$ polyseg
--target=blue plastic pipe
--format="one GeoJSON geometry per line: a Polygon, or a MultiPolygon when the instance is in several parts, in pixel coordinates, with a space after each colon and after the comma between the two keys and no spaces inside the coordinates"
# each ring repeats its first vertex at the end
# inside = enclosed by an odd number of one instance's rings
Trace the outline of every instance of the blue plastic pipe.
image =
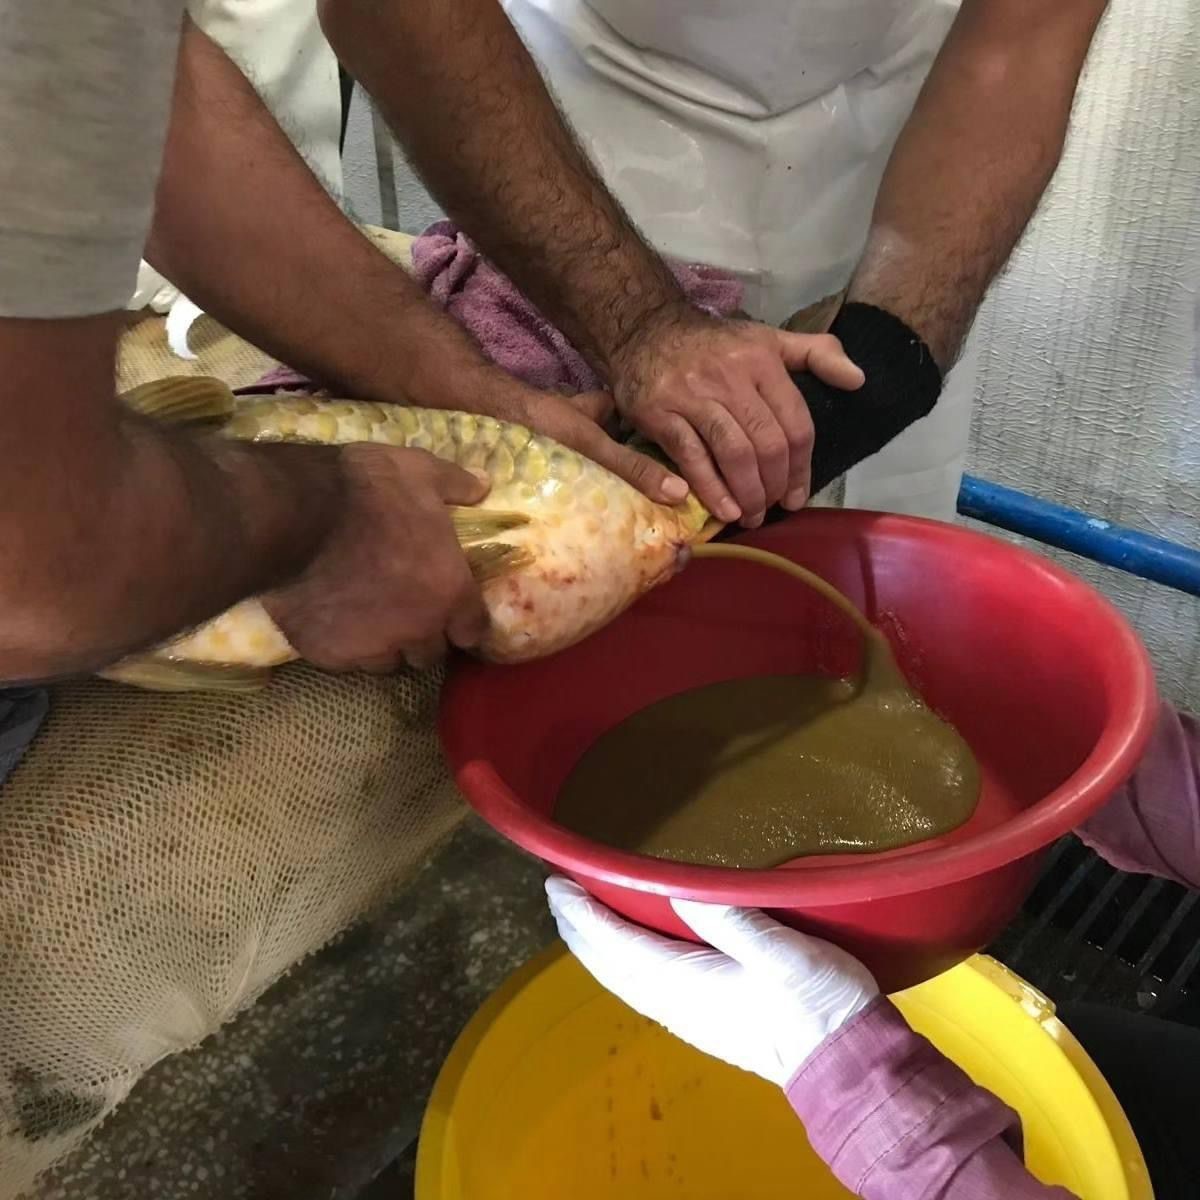
{"type": "Polygon", "coordinates": [[[1200,596],[1200,550],[1130,529],[969,475],[963,477],[957,505],[961,514],[1007,530],[1195,596],[1200,596]]]}

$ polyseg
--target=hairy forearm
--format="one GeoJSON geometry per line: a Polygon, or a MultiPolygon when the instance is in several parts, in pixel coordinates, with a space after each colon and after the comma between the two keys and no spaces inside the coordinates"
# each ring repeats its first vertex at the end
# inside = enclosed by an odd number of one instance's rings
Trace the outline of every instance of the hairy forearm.
{"type": "Polygon", "coordinates": [[[236,66],[211,39],[190,25],[183,39],[174,107],[147,259],[208,312],[280,360],[350,395],[440,407],[466,407],[473,388],[484,387],[490,372],[472,340],[426,298],[415,282],[362,235],[329,197],[236,66]]]}
{"type": "Polygon", "coordinates": [[[24,464],[0,475],[0,497],[6,532],[0,565],[0,680],[44,680],[94,670],[215,614],[238,599],[288,580],[310,560],[336,519],[342,488],[337,451],[314,447],[250,447],[189,437],[118,412],[111,385],[117,318],[97,318],[82,322],[0,322],[0,360],[11,383],[0,411],[0,443],[6,461],[24,464]],[[73,326],[69,355],[63,353],[63,325],[73,326]]]}
{"type": "Polygon", "coordinates": [[[430,189],[445,209],[602,371],[608,370],[628,339],[650,315],[683,300],[672,274],[645,242],[603,184],[558,111],[536,67],[497,0],[321,0],[322,23],[340,58],[372,95],[430,189]]]}
{"type": "Polygon", "coordinates": [[[1104,0],[966,0],[893,152],[878,195],[866,250],[850,287],[849,298],[882,307],[900,317],[925,340],[943,371],[953,364],[990,283],[1006,261],[1028,223],[1060,159],[1079,73],[1104,7],[1104,0]]]}

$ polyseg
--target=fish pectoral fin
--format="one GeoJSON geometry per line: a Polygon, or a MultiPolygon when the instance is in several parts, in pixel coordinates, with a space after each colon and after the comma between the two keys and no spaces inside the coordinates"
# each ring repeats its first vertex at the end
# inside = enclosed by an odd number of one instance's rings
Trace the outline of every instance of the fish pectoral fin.
{"type": "Polygon", "coordinates": [[[162,424],[171,425],[226,421],[233,415],[236,405],[235,395],[226,384],[216,378],[179,376],[155,380],[142,384],[122,394],[120,400],[131,411],[162,424]]]}
{"type": "Polygon", "coordinates": [[[535,556],[527,548],[504,543],[493,542],[468,546],[464,551],[473,576],[477,582],[481,584],[514,572],[532,564],[535,556]]]}
{"type": "Polygon", "coordinates": [[[208,691],[230,693],[248,693],[262,690],[269,682],[273,673],[270,669],[236,665],[193,662],[151,655],[130,657],[99,673],[102,678],[151,691],[174,692],[208,691]]]}
{"type": "Polygon", "coordinates": [[[530,523],[530,517],[522,513],[510,511],[495,511],[464,507],[449,507],[449,513],[459,543],[465,545],[492,539],[503,533],[522,527],[530,523]]]}

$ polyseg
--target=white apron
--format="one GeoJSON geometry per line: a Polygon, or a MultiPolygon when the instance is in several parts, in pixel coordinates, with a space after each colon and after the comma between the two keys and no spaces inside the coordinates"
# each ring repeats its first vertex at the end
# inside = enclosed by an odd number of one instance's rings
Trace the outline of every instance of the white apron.
{"type": "MultiPolygon", "coordinates": [[[[340,199],[343,185],[340,152],[341,103],[337,60],[320,27],[315,0],[190,0],[188,7],[192,20],[226,51],[250,79],[263,100],[331,194],[340,199]]],[[[148,305],[163,313],[174,309],[171,325],[172,343],[177,352],[186,351],[186,331],[199,312],[144,261],[139,272],[137,289],[128,307],[136,310],[148,305]]]]}
{"type": "MultiPolygon", "coordinates": [[[[955,0],[585,0],[503,0],[603,177],[653,244],[668,255],[729,269],[745,282],[748,312],[773,324],[844,289],[863,250],[877,188],[891,149],[958,8],[955,0]]],[[[975,355],[969,346],[934,414],[846,477],[845,504],[952,519],[968,441],[975,355]]]]}

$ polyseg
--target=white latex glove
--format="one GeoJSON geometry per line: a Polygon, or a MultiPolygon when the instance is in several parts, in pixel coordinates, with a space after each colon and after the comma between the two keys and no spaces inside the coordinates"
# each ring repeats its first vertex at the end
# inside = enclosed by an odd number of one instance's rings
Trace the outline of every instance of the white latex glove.
{"type": "Polygon", "coordinates": [[[867,969],[849,955],[828,943],[783,927],[759,911],[673,900],[675,911],[712,949],[669,939],[626,922],[567,879],[552,876],[545,887],[562,939],[597,981],[637,1011],[704,1052],[784,1087],[828,1037],[871,1003],[880,991],[867,969]]]}

